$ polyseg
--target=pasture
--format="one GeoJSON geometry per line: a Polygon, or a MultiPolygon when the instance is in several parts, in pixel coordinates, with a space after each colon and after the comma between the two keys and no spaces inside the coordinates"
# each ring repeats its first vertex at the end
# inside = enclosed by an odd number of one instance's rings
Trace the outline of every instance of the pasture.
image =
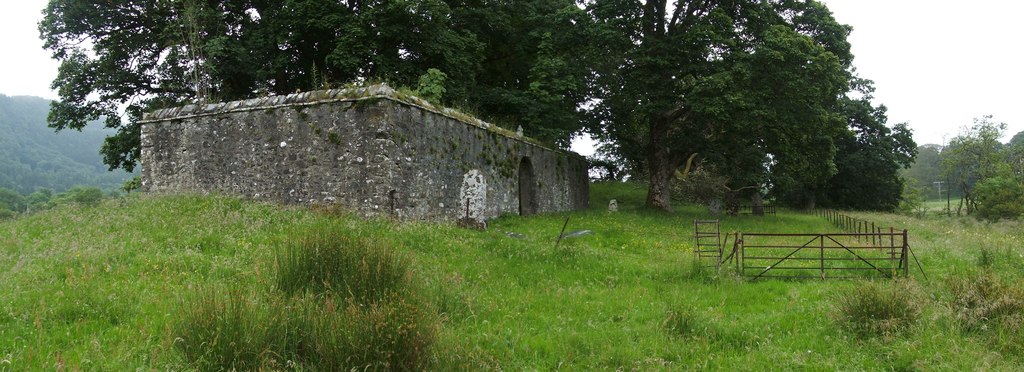
{"type": "MultiPolygon", "coordinates": [[[[1019,370],[1024,362],[1024,301],[1020,276],[1024,271],[1024,226],[1017,222],[984,223],[970,218],[915,218],[889,214],[846,212],[851,216],[909,230],[908,238],[928,277],[926,281],[914,266],[909,279],[805,280],[746,280],[727,264],[721,271],[703,267],[693,260],[693,220],[712,218],[700,206],[678,205],[672,215],[641,209],[645,188],[628,184],[593,184],[591,210],[529,217],[506,216],[490,222],[488,231],[463,230],[448,224],[361,219],[337,210],[274,206],[221,196],[146,195],[110,200],[96,207],[63,207],[0,223],[0,370],[55,369],[113,370],[134,369],[317,369],[343,365],[382,368],[549,370],[774,369],[1019,370]],[[318,244],[343,252],[353,246],[373,260],[354,258],[342,272],[320,266],[292,271],[325,258],[290,254],[318,244]],[[358,285],[369,293],[384,282],[395,288],[370,300],[352,290],[358,285]],[[555,241],[568,216],[568,230],[592,230],[591,234],[555,241]],[[339,276],[362,275],[358,281],[330,282],[339,276]],[[619,201],[619,213],[605,210],[612,197],[619,201]],[[324,272],[311,280],[294,272],[324,272]],[[320,335],[325,328],[347,336],[320,335]],[[326,354],[338,359],[327,365],[326,354]]],[[[723,232],[804,233],[838,232],[835,227],[818,215],[780,209],[775,216],[720,217],[723,232]]]]}

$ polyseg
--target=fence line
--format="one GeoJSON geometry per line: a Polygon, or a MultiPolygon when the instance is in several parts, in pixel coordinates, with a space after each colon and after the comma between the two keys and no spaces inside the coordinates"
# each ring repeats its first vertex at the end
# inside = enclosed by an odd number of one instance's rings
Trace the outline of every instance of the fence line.
{"type": "Polygon", "coordinates": [[[763,215],[776,215],[776,207],[773,205],[764,205],[760,206],[748,205],[742,205],[738,207],[738,214],[763,215]]]}
{"type": "Polygon", "coordinates": [[[708,221],[695,220],[694,233],[696,242],[695,253],[698,259],[716,259],[714,266],[735,262],[736,271],[742,276],[755,280],[761,278],[862,278],[880,274],[886,277],[909,276],[910,257],[914,259],[923,276],[927,280],[921,264],[912,250],[908,240],[908,231],[849,216],[834,210],[820,209],[813,211],[839,228],[843,232],[802,234],[746,233],[739,232],[722,235],[718,220],[708,221]],[[730,235],[734,238],[731,250],[727,248],[730,235]],[[713,227],[712,231],[704,232],[699,226],[713,227]],[[716,250],[712,245],[719,245],[716,250]]]}

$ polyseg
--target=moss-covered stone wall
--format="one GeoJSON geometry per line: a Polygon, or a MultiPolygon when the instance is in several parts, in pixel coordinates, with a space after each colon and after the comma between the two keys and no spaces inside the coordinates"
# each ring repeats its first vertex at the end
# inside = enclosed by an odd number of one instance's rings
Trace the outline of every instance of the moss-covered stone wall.
{"type": "Polygon", "coordinates": [[[573,153],[555,150],[450,109],[437,108],[417,98],[401,94],[384,86],[315,92],[201,106],[188,106],[151,113],[142,124],[142,166],[143,190],[221,192],[287,203],[337,204],[365,215],[389,215],[405,219],[434,219],[453,220],[467,216],[480,221],[506,213],[552,212],[585,208],[589,197],[586,160],[573,153]],[[526,206],[520,207],[521,195],[526,206]]]}

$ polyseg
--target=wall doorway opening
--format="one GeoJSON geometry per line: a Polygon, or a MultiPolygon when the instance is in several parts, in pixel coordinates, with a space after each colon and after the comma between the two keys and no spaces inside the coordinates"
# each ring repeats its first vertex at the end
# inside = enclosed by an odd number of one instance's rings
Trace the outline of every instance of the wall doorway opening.
{"type": "Polygon", "coordinates": [[[519,177],[518,181],[519,197],[519,214],[523,216],[532,215],[537,213],[537,207],[538,203],[537,196],[537,183],[532,163],[528,157],[523,157],[519,166],[519,177]]]}

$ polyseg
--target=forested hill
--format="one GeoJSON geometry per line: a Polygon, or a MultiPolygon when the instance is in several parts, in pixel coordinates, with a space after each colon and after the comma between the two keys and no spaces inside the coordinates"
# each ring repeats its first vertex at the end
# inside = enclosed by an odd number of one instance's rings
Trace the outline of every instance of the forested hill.
{"type": "Polygon", "coordinates": [[[85,128],[81,134],[70,131],[55,133],[53,129],[47,127],[46,120],[49,109],[49,100],[36,97],[0,95],[0,188],[14,189],[26,195],[39,188],[50,188],[58,193],[76,185],[96,186],[105,189],[116,189],[131,175],[122,171],[108,172],[98,151],[106,135],[99,124],[85,128]]]}

